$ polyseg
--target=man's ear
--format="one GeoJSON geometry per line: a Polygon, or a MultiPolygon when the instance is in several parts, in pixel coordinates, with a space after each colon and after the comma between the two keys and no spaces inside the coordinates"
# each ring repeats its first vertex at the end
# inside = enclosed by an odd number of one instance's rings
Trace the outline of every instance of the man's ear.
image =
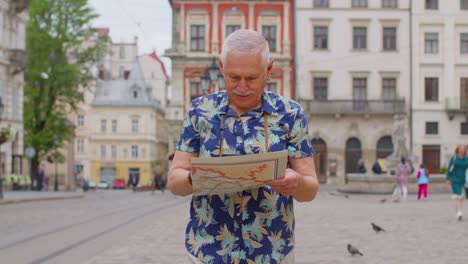
{"type": "Polygon", "coordinates": [[[223,74],[223,71],[224,69],[222,61],[220,57],[218,57],[218,62],[220,66],[220,73],[223,74]]]}
{"type": "Polygon", "coordinates": [[[272,69],[273,69],[273,61],[274,63],[273,59],[270,59],[270,60],[267,65],[267,78],[270,78],[272,69]]]}

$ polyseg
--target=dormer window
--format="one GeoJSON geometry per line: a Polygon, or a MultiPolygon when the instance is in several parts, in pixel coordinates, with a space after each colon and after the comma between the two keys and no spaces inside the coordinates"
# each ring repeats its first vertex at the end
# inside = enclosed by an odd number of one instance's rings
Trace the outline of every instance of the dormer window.
{"type": "Polygon", "coordinates": [[[138,91],[133,91],[133,98],[138,98],[138,91]]]}

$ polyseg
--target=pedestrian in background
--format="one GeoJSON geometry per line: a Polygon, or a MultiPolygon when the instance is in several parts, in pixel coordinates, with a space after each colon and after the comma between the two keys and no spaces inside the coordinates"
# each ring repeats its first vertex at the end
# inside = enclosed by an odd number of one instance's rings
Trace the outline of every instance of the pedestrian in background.
{"type": "Polygon", "coordinates": [[[420,164],[420,167],[417,174],[418,192],[418,199],[419,201],[422,193],[423,193],[425,199],[427,199],[428,193],[429,175],[429,171],[426,169],[424,164],[420,164]]]}
{"type": "Polygon", "coordinates": [[[366,173],[367,169],[366,170],[365,164],[363,159],[359,159],[357,166],[357,172],[360,173],[366,173]]]}
{"type": "Polygon", "coordinates": [[[44,169],[42,164],[39,164],[38,169],[36,176],[36,187],[38,191],[41,191],[43,187],[43,183],[45,175],[44,169]]]}
{"type": "Polygon", "coordinates": [[[406,201],[407,197],[407,187],[409,178],[411,174],[411,167],[409,163],[407,162],[405,157],[401,157],[400,163],[398,164],[396,172],[397,199],[399,199],[396,201],[406,201]]]}
{"type": "Polygon", "coordinates": [[[466,145],[458,145],[454,152],[455,153],[450,160],[447,171],[446,176],[447,184],[450,185],[452,192],[452,197],[455,201],[456,218],[460,221],[462,220],[463,213],[462,211],[464,198],[463,193],[465,182],[466,171],[468,167],[468,159],[466,156],[466,145]]]}

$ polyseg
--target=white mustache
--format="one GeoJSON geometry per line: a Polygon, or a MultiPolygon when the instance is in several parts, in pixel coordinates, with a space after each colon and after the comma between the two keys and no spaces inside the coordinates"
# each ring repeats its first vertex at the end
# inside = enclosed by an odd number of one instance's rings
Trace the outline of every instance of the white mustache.
{"type": "Polygon", "coordinates": [[[237,90],[233,90],[233,94],[241,96],[246,96],[254,94],[254,92],[250,90],[244,93],[240,92],[237,90]]]}

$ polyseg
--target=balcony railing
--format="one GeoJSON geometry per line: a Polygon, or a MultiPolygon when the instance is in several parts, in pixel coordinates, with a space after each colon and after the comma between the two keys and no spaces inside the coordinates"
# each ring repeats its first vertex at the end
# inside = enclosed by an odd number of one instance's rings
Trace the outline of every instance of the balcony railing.
{"type": "Polygon", "coordinates": [[[9,59],[11,66],[13,66],[15,68],[14,72],[16,73],[22,71],[26,68],[26,51],[22,49],[10,49],[9,52],[9,59]]]}
{"type": "Polygon", "coordinates": [[[450,98],[446,98],[445,107],[450,120],[452,120],[455,114],[459,113],[464,115],[468,115],[468,98],[460,97],[452,97],[450,98]]]}
{"type": "Polygon", "coordinates": [[[405,99],[387,100],[326,100],[304,99],[298,99],[299,103],[304,107],[305,111],[311,114],[345,114],[349,115],[370,114],[402,114],[406,112],[405,103],[405,99]]]}
{"type": "Polygon", "coordinates": [[[17,14],[20,13],[29,8],[30,0],[12,0],[10,3],[11,11],[12,11],[17,14]]]}

